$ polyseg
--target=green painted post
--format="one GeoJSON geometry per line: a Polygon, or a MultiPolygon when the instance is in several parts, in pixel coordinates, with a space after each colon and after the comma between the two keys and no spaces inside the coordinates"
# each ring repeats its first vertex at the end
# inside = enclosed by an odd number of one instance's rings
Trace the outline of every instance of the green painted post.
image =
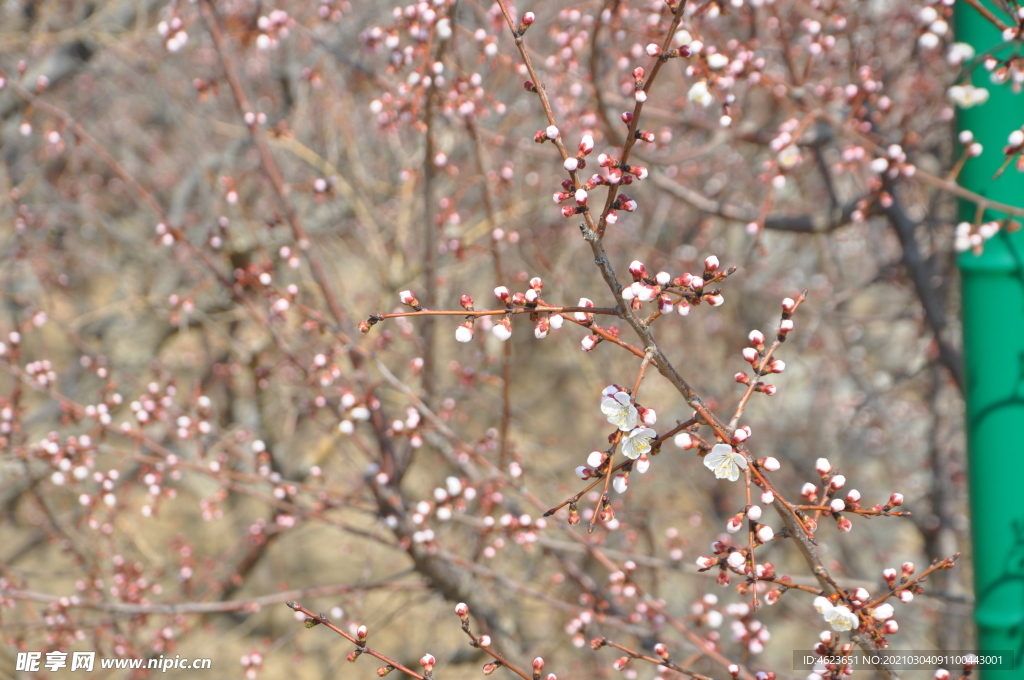
{"type": "MultiPolygon", "coordinates": [[[[1024,677],[1024,230],[1012,234],[1002,231],[985,243],[982,254],[964,253],[959,258],[962,286],[967,425],[976,603],[975,610],[979,651],[1013,650],[1016,670],[982,670],[984,680],[1024,677]]],[[[997,179],[992,179],[1005,160],[1003,153],[1010,132],[1024,125],[1024,94],[1014,94],[1010,86],[993,84],[986,69],[978,63],[971,80],[975,86],[988,88],[990,95],[987,103],[958,111],[958,129],[971,131],[984,150],[980,157],[968,160],[959,179],[963,186],[993,200],[1024,207],[1024,175],[1011,166],[997,179]]],[[[956,3],[954,20],[957,40],[972,45],[977,54],[1007,55],[1021,48],[1003,44],[1001,32],[965,1],[956,3]]],[[[973,203],[961,201],[961,220],[975,223],[977,207],[973,203]]],[[[1015,24],[989,0],[982,1],[995,15],[1015,24]]],[[[1001,219],[1007,216],[995,212],[981,216],[983,220],[1001,219]]]]}

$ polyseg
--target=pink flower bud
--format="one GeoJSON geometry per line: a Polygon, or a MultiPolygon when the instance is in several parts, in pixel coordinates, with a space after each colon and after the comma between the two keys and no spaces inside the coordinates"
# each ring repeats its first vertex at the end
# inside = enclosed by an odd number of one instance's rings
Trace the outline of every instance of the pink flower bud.
{"type": "Polygon", "coordinates": [[[915,566],[913,562],[905,562],[902,566],[902,572],[904,576],[911,576],[915,570],[915,566]]]}
{"type": "Polygon", "coordinates": [[[537,339],[542,339],[548,336],[550,328],[550,324],[547,317],[543,318],[535,325],[534,334],[537,339]]]}
{"type": "Polygon", "coordinates": [[[910,603],[914,598],[914,594],[909,590],[903,590],[898,593],[899,600],[904,603],[910,603]]]}
{"type": "Polygon", "coordinates": [[[516,306],[523,306],[527,300],[526,295],[522,292],[517,292],[512,295],[512,304],[516,306]]]}
{"type": "Polygon", "coordinates": [[[762,510],[760,506],[752,505],[747,508],[746,513],[746,517],[751,520],[756,521],[760,519],[762,515],[762,510]]]}
{"type": "Polygon", "coordinates": [[[734,376],[734,380],[739,383],[744,384],[749,384],[750,380],[746,373],[742,372],[737,372],[734,376]]]}
{"type": "Polygon", "coordinates": [[[726,525],[726,529],[728,533],[733,534],[738,532],[742,528],[743,524],[742,516],[737,515],[729,518],[726,525]]]}
{"type": "Polygon", "coordinates": [[[764,335],[758,330],[754,330],[749,333],[748,339],[756,349],[762,349],[764,345],[764,335]]]}
{"type": "Polygon", "coordinates": [[[729,554],[727,558],[727,563],[732,569],[739,570],[745,565],[746,561],[745,554],[741,551],[734,551],[729,554]]]}
{"type": "Polygon", "coordinates": [[[357,640],[362,643],[366,641],[368,633],[368,629],[366,625],[360,625],[357,630],[357,640]]]}
{"type": "Polygon", "coordinates": [[[628,487],[628,475],[620,473],[615,475],[612,482],[613,489],[620,494],[625,493],[628,487]]]}
{"type": "Polygon", "coordinates": [[[690,304],[687,300],[683,299],[679,303],[677,307],[678,314],[681,316],[688,316],[691,308],[690,304]]]}
{"type": "Polygon", "coordinates": [[[889,635],[894,634],[898,631],[899,627],[897,622],[893,619],[889,619],[891,620],[886,621],[882,628],[883,634],[889,635]]]}
{"type": "Polygon", "coordinates": [[[777,386],[769,384],[764,386],[759,390],[768,396],[774,396],[777,392],[777,386]]]}
{"type": "Polygon", "coordinates": [[[473,310],[474,300],[469,294],[460,296],[460,304],[465,310],[469,311],[473,310]]]}
{"type": "Polygon", "coordinates": [[[589,134],[585,134],[582,139],[578,147],[579,154],[584,156],[590,153],[594,147],[594,141],[593,136],[589,134]]]}
{"type": "Polygon", "coordinates": [[[701,556],[695,561],[700,570],[705,570],[709,569],[717,564],[718,560],[714,558],[706,556],[701,556]]]}
{"type": "Polygon", "coordinates": [[[621,671],[624,670],[629,660],[629,657],[625,656],[619,658],[613,663],[613,667],[617,670],[621,671]]]}
{"type": "Polygon", "coordinates": [[[627,212],[633,212],[637,209],[638,205],[636,201],[627,197],[626,195],[620,194],[614,203],[618,209],[624,210],[627,212]]]}
{"type": "Polygon", "coordinates": [[[945,669],[937,669],[934,675],[934,680],[949,680],[950,676],[950,672],[945,669]]]}
{"type": "Polygon", "coordinates": [[[598,341],[598,337],[593,335],[587,335],[582,339],[581,343],[581,347],[583,350],[588,352],[594,349],[598,341]]]}
{"type": "Polygon", "coordinates": [[[574,197],[578,205],[583,206],[587,205],[588,193],[586,190],[581,188],[576,191],[574,197]]]}
{"type": "Polygon", "coordinates": [[[663,643],[658,642],[654,647],[654,652],[660,657],[667,660],[669,657],[667,646],[663,643]]]}
{"type": "Polygon", "coordinates": [[[705,265],[705,272],[714,273],[719,268],[720,264],[719,259],[713,255],[709,255],[705,260],[704,267],[705,265]]]}
{"type": "Polygon", "coordinates": [[[647,454],[643,452],[639,457],[634,464],[634,468],[637,472],[641,474],[645,474],[650,467],[650,460],[647,454]]]}
{"type": "Polygon", "coordinates": [[[665,294],[661,294],[658,299],[658,307],[659,313],[663,314],[668,314],[672,312],[674,306],[669,296],[665,294]]]}
{"type": "Polygon", "coordinates": [[[768,368],[773,373],[780,373],[784,371],[786,366],[785,362],[778,359],[774,359],[770,364],[768,368]]]}
{"type": "Polygon", "coordinates": [[[464,324],[458,326],[455,332],[455,337],[458,342],[467,343],[471,341],[474,335],[472,321],[468,321],[464,324]]]}
{"type": "Polygon", "coordinates": [[[788,333],[794,329],[794,323],[791,319],[787,319],[780,322],[780,334],[784,335],[788,333]]]}
{"type": "Polygon", "coordinates": [[[420,664],[428,671],[432,669],[435,664],[435,658],[429,654],[425,654],[420,660],[420,664]]]}
{"type": "Polygon", "coordinates": [[[621,120],[625,125],[630,126],[633,120],[633,116],[632,112],[626,111],[621,114],[621,120]]]}
{"type": "Polygon", "coordinates": [[[563,166],[567,171],[572,172],[576,171],[579,167],[579,160],[574,157],[567,157],[563,163],[563,166]]]}
{"type": "Polygon", "coordinates": [[[705,301],[713,307],[721,306],[724,302],[724,296],[719,293],[714,294],[705,296],[705,301]]]}
{"type": "Polygon", "coordinates": [[[657,412],[652,408],[641,408],[638,409],[641,422],[649,426],[653,426],[657,421],[657,412]]]}
{"type": "Polygon", "coordinates": [[[545,135],[548,139],[553,140],[559,137],[559,130],[557,126],[553,125],[549,125],[545,130],[545,135]]]}
{"type": "Polygon", "coordinates": [[[749,435],[746,430],[740,429],[736,429],[732,435],[733,443],[741,443],[749,438],[749,435]]]}
{"type": "Polygon", "coordinates": [[[459,603],[455,608],[455,612],[459,617],[460,619],[464,620],[468,619],[469,613],[469,608],[467,604],[463,603],[459,603]]]}
{"type": "Polygon", "coordinates": [[[634,260],[629,266],[629,271],[635,282],[648,277],[648,273],[644,264],[638,260],[634,260]]]}
{"type": "Polygon", "coordinates": [[[840,532],[844,533],[848,533],[852,530],[853,526],[851,521],[845,516],[841,516],[837,522],[837,527],[840,532]]]}
{"type": "Polygon", "coordinates": [[[762,503],[766,505],[770,505],[774,502],[775,498],[774,494],[771,490],[767,490],[761,493],[760,499],[762,503]]]}
{"type": "Polygon", "coordinates": [[[586,480],[590,479],[593,475],[593,471],[589,467],[585,466],[576,466],[575,471],[576,475],[582,480],[586,480]]]}
{"type": "Polygon", "coordinates": [[[645,75],[645,71],[643,67],[638,66],[633,70],[632,75],[635,81],[639,81],[643,79],[645,75]]]}
{"type": "Polygon", "coordinates": [[[802,486],[801,491],[801,496],[810,499],[814,499],[817,495],[817,488],[813,483],[807,482],[802,486]]]}
{"type": "Polygon", "coordinates": [[[762,463],[762,467],[766,470],[772,472],[779,470],[781,466],[780,462],[774,457],[766,457],[762,463]]]}
{"type": "Polygon", "coordinates": [[[496,298],[507,305],[511,304],[511,296],[507,287],[503,286],[499,286],[494,289],[494,294],[496,298]]]}
{"type": "Polygon", "coordinates": [[[892,506],[899,506],[903,504],[904,498],[901,493],[894,493],[890,495],[889,504],[892,506]]]}
{"type": "MultiPolygon", "coordinates": [[[[655,134],[651,131],[638,131],[636,134],[636,138],[647,143],[653,143],[656,138],[655,134]]],[[[638,179],[646,179],[646,172],[643,178],[638,176],[638,179]]]]}
{"type": "Polygon", "coordinates": [[[410,290],[405,290],[399,293],[400,299],[403,304],[410,306],[415,307],[419,306],[419,302],[415,296],[410,290]]]}
{"type": "Polygon", "coordinates": [[[598,162],[600,167],[611,167],[617,164],[617,160],[612,157],[606,153],[601,153],[598,157],[598,162]]]}
{"type": "Polygon", "coordinates": [[[565,206],[561,208],[561,212],[562,216],[566,218],[570,218],[577,214],[577,208],[569,206],[565,206]]]}
{"type": "Polygon", "coordinates": [[[784,314],[788,314],[792,313],[796,305],[795,301],[791,298],[787,297],[782,302],[782,308],[784,314]]]}
{"type": "Polygon", "coordinates": [[[535,14],[532,12],[526,12],[523,16],[521,22],[523,26],[530,26],[535,20],[535,14]]]}
{"type": "Polygon", "coordinates": [[[539,298],[537,290],[531,288],[526,291],[524,295],[525,302],[528,304],[536,304],[539,298]]]}
{"type": "Polygon", "coordinates": [[[533,662],[533,670],[537,673],[542,672],[544,667],[544,659],[541,657],[536,657],[533,662]]]}
{"type": "Polygon", "coordinates": [[[745,360],[752,365],[756,365],[760,359],[758,351],[754,348],[750,347],[747,347],[742,350],[742,355],[745,360]]]}
{"type": "Polygon", "coordinates": [[[479,646],[485,648],[491,645],[492,641],[489,635],[483,635],[478,638],[478,642],[479,646]]]}
{"type": "Polygon", "coordinates": [[[639,180],[643,180],[647,178],[649,174],[649,172],[646,166],[631,166],[631,173],[639,180]]]}
{"type": "Polygon", "coordinates": [[[858,503],[861,499],[861,494],[857,489],[852,489],[848,491],[846,498],[847,503],[852,505],[858,503]]]}
{"type": "Polygon", "coordinates": [[[835,490],[841,489],[845,484],[846,480],[844,475],[835,475],[830,481],[829,485],[830,489],[835,490]]]}
{"type": "Polygon", "coordinates": [[[833,512],[838,513],[843,511],[846,507],[845,500],[837,498],[830,501],[830,507],[833,512]]]}
{"type": "Polygon", "coordinates": [[[774,537],[774,531],[770,526],[766,525],[761,525],[758,529],[756,533],[758,540],[764,543],[771,541],[774,537]]]}
{"type": "Polygon", "coordinates": [[[564,191],[557,191],[559,192],[554,192],[552,197],[554,203],[559,204],[563,202],[572,196],[572,194],[568,192],[564,191]]]}
{"type": "Polygon", "coordinates": [[[818,458],[815,464],[815,468],[818,473],[824,475],[831,471],[832,467],[829,461],[825,458],[818,458]]]}

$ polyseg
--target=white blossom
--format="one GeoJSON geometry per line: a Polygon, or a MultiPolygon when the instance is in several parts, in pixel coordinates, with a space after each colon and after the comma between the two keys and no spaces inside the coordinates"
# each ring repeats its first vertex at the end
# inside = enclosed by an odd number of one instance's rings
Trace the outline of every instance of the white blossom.
{"type": "Polygon", "coordinates": [[[704,465],[715,473],[716,478],[737,481],[739,477],[741,469],[745,470],[747,466],[746,458],[730,445],[721,443],[715,445],[709,454],[704,457],[704,465]]]}
{"type": "Polygon", "coordinates": [[[628,458],[635,460],[643,454],[649,453],[651,449],[650,441],[658,436],[656,431],[651,428],[644,427],[640,427],[631,431],[624,439],[622,443],[622,450],[624,455],[628,458]]]}
{"type": "Polygon", "coordinates": [[[636,427],[638,419],[638,412],[628,393],[621,391],[609,396],[605,396],[601,403],[601,410],[607,417],[608,422],[616,426],[626,433],[636,427]]]}

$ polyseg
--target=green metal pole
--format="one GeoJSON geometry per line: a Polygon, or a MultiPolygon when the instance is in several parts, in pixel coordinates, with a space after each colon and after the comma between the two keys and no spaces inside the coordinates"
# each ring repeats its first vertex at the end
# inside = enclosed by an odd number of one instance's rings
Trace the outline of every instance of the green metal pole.
{"type": "MultiPolygon", "coordinates": [[[[980,255],[965,251],[959,258],[962,285],[966,407],[976,602],[975,609],[979,651],[1013,651],[1016,670],[981,670],[985,680],[1024,677],[1024,230],[1011,234],[1003,230],[986,242],[980,255]]],[[[958,130],[971,132],[984,149],[981,156],[968,160],[958,180],[963,186],[992,200],[1024,207],[1024,175],[1011,166],[998,179],[992,179],[1005,160],[1003,151],[1010,133],[1024,125],[1024,95],[1014,94],[1009,84],[992,84],[989,73],[979,62],[970,78],[976,87],[985,87],[990,93],[987,103],[958,111],[958,130]]],[[[1019,52],[1019,45],[1004,45],[1001,32],[965,1],[956,3],[954,20],[957,39],[973,46],[977,54],[1000,57],[1019,52]]],[[[961,201],[961,220],[972,223],[978,220],[976,204],[961,201]]],[[[1010,25],[1016,24],[989,0],[982,3],[1010,25]]],[[[1006,215],[985,213],[981,220],[999,220],[1006,215]]]]}

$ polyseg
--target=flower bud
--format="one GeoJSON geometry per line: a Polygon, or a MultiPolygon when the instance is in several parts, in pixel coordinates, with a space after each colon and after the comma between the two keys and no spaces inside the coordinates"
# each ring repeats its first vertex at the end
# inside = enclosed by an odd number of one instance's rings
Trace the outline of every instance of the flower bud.
{"type": "Polygon", "coordinates": [[[912,575],[915,570],[915,566],[913,562],[905,562],[902,566],[902,574],[908,577],[912,575]]]}
{"type": "Polygon", "coordinates": [[[665,660],[669,659],[669,655],[667,647],[664,643],[659,642],[655,644],[654,648],[654,652],[660,657],[665,660]]]}
{"type": "Polygon", "coordinates": [[[634,260],[629,266],[629,271],[635,281],[638,281],[642,279],[648,278],[648,273],[644,264],[638,260],[634,260]]]}
{"type": "Polygon", "coordinates": [[[585,134],[582,139],[578,147],[578,153],[583,156],[591,153],[594,147],[594,141],[593,136],[589,134],[585,134]]]}
{"type": "Polygon", "coordinates": [[[815,465],[815,469],[819,474],[824,475],[831,471],[832,467],[830,463],[827,459],[822,457],[817,459],[815,465]]]}
{"type": "Polygon", "coordinates": [[[506,341],[512,336],[510,320],[506,317],[492,327],[492,333],[502,342],[506,341]]]}
{"type": "Polygon", "coordinates": [[[741,551],[734,551],[729,554],[727,558],[727,564],[732,568],[736,570],[740,570],[746,562],[745,554],[741,551]]]}
{"type": "Polygon", "coordinates": [[[491,646],[492,641],[489,635],[483,635],[478,638],[478,646],[485,648],[491,646]]]}
{"type": "Polygon", "coordinates": [[[706,273],[714,273],[719,268],[720,264],[719,259],[714,255],[709,255],[705,260],[704,264],[706,273]]]}
{"type": "Polygon", "coordinates": [[[638,473],[643,474],[647,472],[650,466],[650,460],[647,453],[642,453],[639,457],[634,464],[634,468],[638,473]]]}
{"type": "Polygon", "coordinates": [[[892,493],[889,500],[889,505],[896,507],[902,505],[904,498],[901,493],[892,493]]]}
{"type": "Polygon", "coordinates": [[[590,467],[584,466],[576,466],[575,471],[576,475],[582,480],[586,481],[587,480],[594,476],[593,472],[590,467]]]}
{"type": "Polygon", "coordinates": [[[528,26],[535,22],[535,14],[532,12],[526,12],[523,16],[521,22],[523,26],[528,26]]]}
{"type": "Polygon", "coordinates": [[[426,671],[430,671],[435,664],[435,659],[431,654],[426,654],[420,659],[420,663],[426,671]]]}
{"type": "Polygon", "coordinates": [[[838,513],[843,511],[846,507],[845,500],[838,498],[834,498],[830,503],[830,508],[834,513],[838,513]]]}
{"type": "Polygon", "coordinates": [[[494,294],[496,298],[507,305],[511,304],[511,296],[507,287],[503,286],[499,286],[494,289],[494,294]]]}
{"type": "Polygon", "coordinates": [[[883,634],[889,635],[894,634],[898,631],[899,627],[897,623],[894,619],[889,619],[891,620],[886,621],[882,628],[883,634]]]}
{"type": "Polygon", "coordinates": [[[706,556],[701,556],[695,561],[700,570],[705,570],[709,569],[717,564],[718,560],[714,558],[706,556]]]}
{"type": "Polygon", "coordinates": [[[465,323],[457,327],[455,333],[455,337],[458,342],[467,343],[471,341],[474,334],[472,321],[468,320],[465,323]]]}
{"type": "Polygon", "coordinates": [[[770,526],[766,525],[761,525],[758,529],[756,533],[757,537],[762,543],[766,543],[770,541],[774,538],[774,531],[770,526]]]}
{"type": "Polygon", "coordinates": [[[837,522],[837,527],[840,532],[844,533],[848,533],[852,530],[853,526],[851,521],[845,516],[840,516],[837,522]]]}
{"type": "Polygon", "coordinates": [[[873,618],[879,621],[885,621],[891,618],[894,613],[894,609],[892,605],[888,603],[884,603],[874,608],[872,615],[873,618]]]}
{"type": "Polygon", "coordinates": [[[760,497],[762,504],[769,505],[773,503],[775,499],[773,491],[767,490],[761,493],[760,497]]]}
{"type": "Polygon", "coordinates": [[[620,494],[625,493],[628,487],[628,475],[626,474],[618,473],[613,479],[612,485],[615,491],[620,494]]]}
{"type": "Polygon", "coordinates": [[[742,355],[745,360],[752,365],[756,365],[759,360],[759,353],[755,348],[747,347],[742,350],[742,355]]]}
{"type": "Polygon", "coordinates": [[[473,310],[474,301],[471,295],[466,294],[460,297],[460,304],[465,310],[469,311],[473,310]]]}
{"type": "Polygon", "coordinates": [[[910,603],[914,598],[914,594],[909,590],[903,590],[898,593],[899,600],[904,603],[910,603]]]}
{"type": "Polygon", "coordinates": [[[759,350],[763,349],[764,345],[764,335],[758,330],[752,330],[748,336],[749,340],[754,347],[759,350]]]}
{"type": "Polygon", "coordinates": [[[737,372],[734,376],[734,380],[739,383],[745,385],[749,384],[750,380],[746,373],[742,372],[737,372]]]}
{"type": "Polygon", "coordinates": [[[686,450],[693,449],[696,445],[696,443],[690,434],[686,432],[679,432],[673,439],[673,443],[681,449],[686,450]]]}
{"type": "Polygon", "coordinates": [[[762,465],[765,470],[772,472],[777,471],[781,466],[780,462],[774,457],[766,457],[763,461],[762,465]]]}
{"type": "Polygon", "coordinates": [[[545,135],[548,139],[553,140],[559,137],[559,130],[557,126],[553,125],[549,125],[545,130],[545,135]]]}
{"type": "Polygon", "coordinates": [[[726,525],[726,529],[728,533],[733,534],[738,532],[742,528],[743,524],[741,515],[736,515],[729,518],[726,525]]]}
{"type": "Polygon", "coordinates": [[[535,326],[534,334],[537,339],[542,339],[548,336],[550,328],[550,323],[547,317],[546,317],[539,320],[535,326]]]}
{"type": "Polygon", "coordinates": [[[769,364],[768,368],[770,372],[775,373],[780,373],[784,371],[786,366],[785,362],[781,360],[775,359],[769,364]]]}
{"type": "Polygon", "coordinates": [[[762,515],[762,509],[756,505],[752,505],[747,508],[746,513],[746,517],[751,520],[756,521],[760,519],[762,515]]]}
{"type": "Polygon", "coordinates": [[[469,606],[465,603],[458,603],[455,608],[455,612],[459,617],[460,619],[464,621],[468,620],[469,612],[469,606]]]}
{"type": "Polygon", "coordinates": [[[414,308],[419,306],[419,302],[413,293],[409,290],[405,290],[399,293],[400,299],[402,303],[408,306],[414,307],[414,308]]]}

